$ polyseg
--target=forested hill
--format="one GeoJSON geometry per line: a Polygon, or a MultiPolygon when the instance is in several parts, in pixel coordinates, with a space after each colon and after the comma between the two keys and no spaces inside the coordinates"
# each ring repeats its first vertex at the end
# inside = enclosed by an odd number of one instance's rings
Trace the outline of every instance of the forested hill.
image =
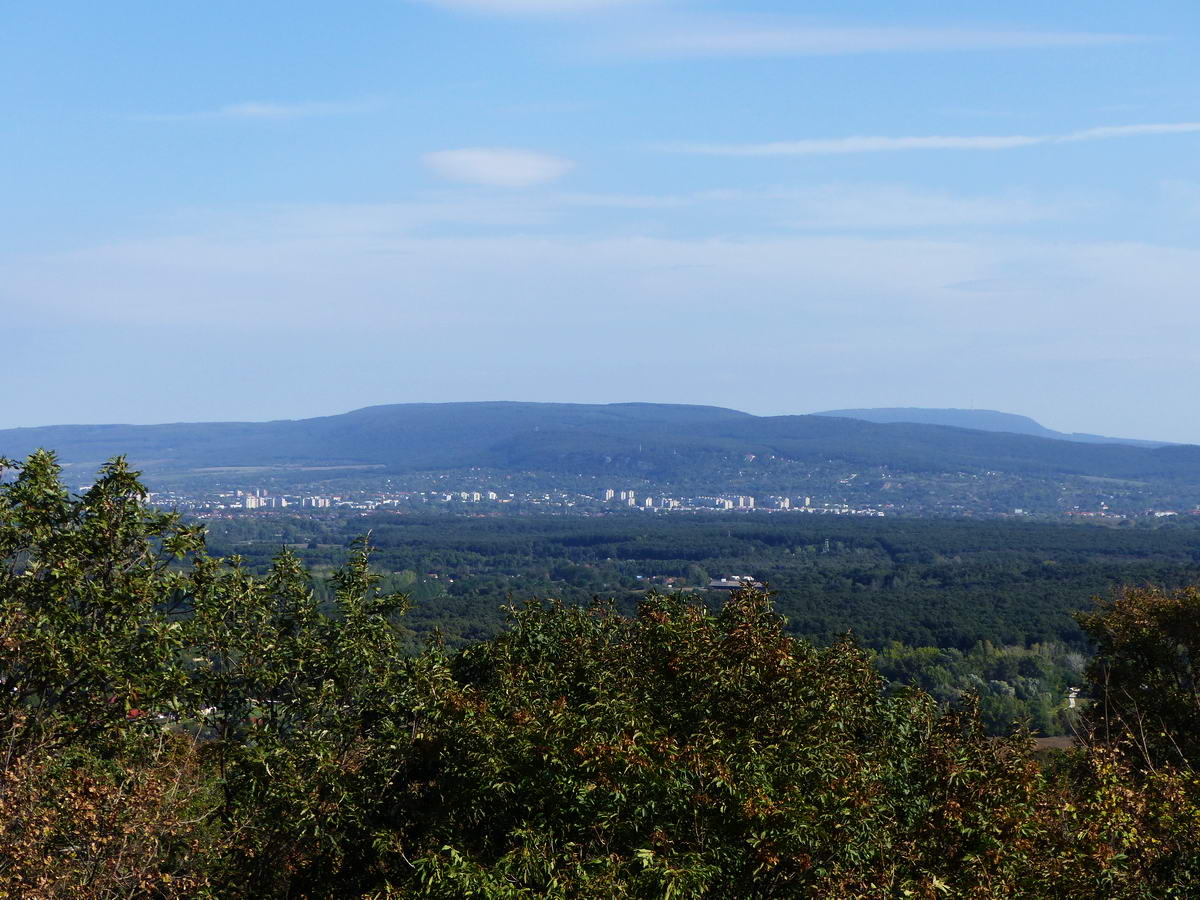
{"type": "Polygon", "coordinates": [[[635,403],[602,405],[502,402],[432,404],[418,403],[368,407],[343,414],[309,419],[262,422],[177,423],[158,425],[70,425],[0,430],[0,454],[23,455],[39,447],[53,448],[65,463],[94,463],[119,453],[150,469],[234,466],[373,464],[400,470],[520,464],[521,445],[561,441],[563,435],[573,436],[585,447],[593,438],[662,441],[709,433],[726,423],[755,421],[749,414],[716,407],[635,403]]]}
{"type": "Polygon", "coordinates": [[[376,406],[329,417],[259,423],[198,423],[145,426],[58,426],[0,431],[0,454],[19,457],[40,446],[56,450],[63,462],[91,466],[115,454],[127,454],[133,463],[151,473],[233,466],[377,466],[391,473],[474,467],[500,470],[628,476],[681,484],[730,483],[753,469],[775,473],[760,484],[794,482],[809,466],[889,473],[1002,473],[1017,477],[1084,476],[1168,485],[1194,485],[1200,481],[1200,446],[1182,445],[1157,448],[1069,442],[1035,436],[909,423],[886,424],[813,415],[762,417],[718,407],[648,404],[547,404],[491,402],[376,406]]]}
{"type": "Polygon", "coordinates": [[[987,431],[1014,433],[1086,443],[1106,443],[1148,447],[1167,446],[1170,442],[1111,437],[1079,432],[1061,432],[1046,427],[1030,417],[991,410],[944,408],[890,407],[881,408],[847,409],[824,411],[816,414],[824,416],[858,419],[879,424],[904,423],[941,425],[987,431]]]}

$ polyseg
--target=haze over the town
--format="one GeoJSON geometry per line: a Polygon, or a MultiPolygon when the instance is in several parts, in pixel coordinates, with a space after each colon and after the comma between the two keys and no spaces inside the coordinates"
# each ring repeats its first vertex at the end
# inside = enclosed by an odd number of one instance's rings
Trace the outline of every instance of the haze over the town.
{"type": "Polygon", "coordinates": [[[381,403],[499,399],[586,402],[633,400],[714,404],[766,415],[889,405],[997,409],[1032,416],[1051,429],[1200,443],[1197,276],[1200,272],[1200,8],[1191,0],[1056,5],[1030,2],[797,3],[682,0],[374,0],[349,8],[317,3],[9,4],[0,15],[0,176],[5,214],[0,223],[3,427],[61,423],[256,420],[323,415],[381,403]]]}

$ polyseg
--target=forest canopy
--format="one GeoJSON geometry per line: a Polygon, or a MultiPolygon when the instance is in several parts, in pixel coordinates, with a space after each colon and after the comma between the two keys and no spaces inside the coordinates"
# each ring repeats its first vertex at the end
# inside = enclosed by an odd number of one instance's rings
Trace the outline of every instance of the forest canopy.
{"type": "Polygon", "coordinates": [[[1200,787],[1194,774],[1195,716],[1115,687],[1169,680],[1194,696],[1192,644],[1167,629],[1198,627],[1195,591],[1126,591],[1083,623],[1100,644],[1091,671],[1094,705],[1082,747],[1045,762],[1024,730],[989,738],[972,704],[950,712],[921,689],[889,690],[867,652],[848,639],[818,646],[789,634],[763,591],[737,591],[717,610],[679,595],[643,594],[629,615],[612,605],[516,601],[496,636],[455,651],[434,639],[415,651],[403,623],[408,598],[382,589],[367,539],[354,543],[323,596],[295,555],[283,550],[264,574],[207,551],[204,530],[146,505],[144,488],[121,458],[109,463],[83,497],[67,494],[52,454],[36,452],[0,488],[0,724],[6,752],[0,779],[0,896],[23,897],[974,897],[1190,897],[1200,891],[1200,787]],[[1171,743],[1147,741],[1143,725],[1169,729],[1171,743]]]}

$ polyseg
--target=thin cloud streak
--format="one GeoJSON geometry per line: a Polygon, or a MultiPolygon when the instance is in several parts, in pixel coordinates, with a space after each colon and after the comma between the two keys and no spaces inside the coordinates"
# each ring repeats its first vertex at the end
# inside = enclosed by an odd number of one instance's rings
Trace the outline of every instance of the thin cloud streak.
{"type": "Polygon", "coordinates": [[[712,233],[736,233],[751,222],[760,228],[854,230],[898,230],[947,227],[985,227],[1023,225],[1073,217],[1095,211],[1094,199],[1037,197],[1021,192],[996,195],[963,195],[921,190],[893,184],[830,184],[805,187],[758,190],[724,189],[679,195],[559,194],[550,198],[557,206],[598,208],[610,210],[676,212],[691,223],[708,222],[718,226],[712,233]]]}
{"type": "Polygon", "coordinates": [[[726,189],[662,195],[547,191],[500,191],[466,188],[428,193],[407,201],[380,203],[266,205],[230,219],[205,218],[180,223],[190,231],[203,230],[220,220],[226,234],[250,241],[263,234],[294,240],[310,238],[336,243],[359,239],[386,240],[447,235],[461,225],[476,234],[510,235],[534,231],[545,235],[627,234],[675,226],[691,237],[761,239],[765,234],[790,235],[798,230],[848,232],[904,231],[946,228],[1005,228],[1095,215],[1096,198],[1015,191],[993,194],[960,194],[925,190],[900,184],[829,184],[756,190],[726,189]]]}
{"type": "Polygon", "coordinates": [[[947,52],[1095,47],[1143,41],[1142,35],[1081,32],[1051,32],[985,28],[839,27],[808,27],[780,21],[748,22],[734,19],[674,29],[665,28],[620,41],[611,49],[640,56],[675,58],[849,55],[853,54],[947,52]]]}
{"type": "Polygon", "coordinates": [[[703,155],[755,157],[846,154],[923,150],[1001,150],[1039,145],[1071,143],[1153,135],[1168,135],[1200,133],[1200,122],[1183,122],[1099,127],[1058,135],[958,136],[856,136],[841,138],[826,138],[746,144],[722,144],[688,143],[663,145],[659,148],[671,152],[703,155]]]}
{"type": "MultiPolygon", "coordinates": [[[[223,364],[262,377],[261,365],[285,366],[286,377],[263,379],[263,389],[286,402],[296,383],[357,353],[365,368],[352,366],[364,389],[446,390],[445,399],[470,399],[484,385],[522,394],[513,367],[530,366],[532,384],[585,393],[600,371],[630,395],[674,377],[693,402],[711,401],[729,391],[789,410],[796,383],[841,383],[850,391],[897,391],[876,401],[901,406],[899,394],[941,390],[957,376],[972,390],[992,389],[1021,409],[1036,401],[1064,408],[1096,394],[1097,360],[1105,361],[1105,412],[1147,417],[1128,429],[1170,440],[1197,440],[1194,425],[1163,431],[1143,400],[1150,393],[1182,409],[1199,372],[1191,337],[1200,325],[1200,307],[1191,302],[1200,255],[1196,250],[1125,242],[1048,242],[1040,240],[865,238],[853,235],[677,239],[642,236],[541,236],[415,237],[349,230],[339,215],[299,231],[225,227],[11,260],[6,267],[5,296],[89,332],[82,349],[101,345],[94,335],[145,335],[164,346],[190,340],[203,355],[222,337],[215,323],[237,321],[239,333],[263,337],[260,354],[236,354],[223,364]],[[761,356],[776,377],[716,364],[701,348],[725,348],[739,334],[769,334],[771,346],[792,350],[761,356]],[[648,354],[644,341],[630,339],[630,321],[643,333],[671,335],[648,354]],[[294,346],[325,347],[293,371],[294,346]],[[448,343],[474,366],[445,366],[448,343]],[[363,340],[403,352],[362,354],[363,340]],[[1138,315],[1130,316],[1130,297],[1137,297],[1138,315]],[[765,394],[762,385],[786,385],[765,394]]],[[[90,387],[98,398],[120,391],[120,379],[100,366],[101,380],[90,387]]]]}
{"type": "Polygon", "coordinates": [[[556,180],[567,174],[575,166],[572,161],[553,155],[536,151],[511,148],[464,148],[431,152],[424,155],[421,160],[431,172],[447,180],[494,187],[511,188],[531,187],[556,180]]]}
{"type": "Polygon", "coordinates": [[[146,114],[135,117],[141,120],[153,121],[222,120],[272,120],[276,121],[369,113],[382,109],[383,103],[377,100],[342,102],[314,102],[286,103],[251,101],[228,104],[215,109],[181,113],[146,114]]]}
{"type": "Polygon", "coordinates": [[[418,0],[423,4],[453,11],[476,13],[488,15],[545,16],[560,16],[639,4],[646,0],[418,0]]]}
{"type": "Polygon", "coordinates": [[[1185,122],[1183,123],[1170,123],[1099,127],[1075,132],[1055,139],[1059,142],[1086,141],[1133,136],[1194,133],[1200,131],[1200,122],[1185,122]]]}

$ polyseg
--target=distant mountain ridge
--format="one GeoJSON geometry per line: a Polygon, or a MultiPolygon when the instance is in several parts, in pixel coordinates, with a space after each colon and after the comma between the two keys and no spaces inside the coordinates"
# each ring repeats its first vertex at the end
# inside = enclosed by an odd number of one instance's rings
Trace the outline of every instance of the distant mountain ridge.
{"type": "Polygon", "coordinates": [[[1085,443],[1108,443],[1152,448],[1170,446],[1171,442],[1111,437],[1085,433],[1066,433],[1049,429],[1030,417],[991,410],[947,408],[887,407],[881,408],[844,409],[819,412],[812,415],[854,419],[881,424],[905,423],[938,425],[985,431],[1020,434],[1085,443]]]}
{"type": "MultiPolygon", "coordinates": [[[[452,480],[486,477],[497,486],[509,478],[546,487],[568,483],[585,490],[627,486],[693,496],[736,494],[815,497],[859,507],[878,505],[922,513],[948,514],[1012,512],[1016,508],[1050,514],[1106,507],[1144,514],[1147,510],[1200,508],[1200,446],[1085,442],[1009,431],[969,429],[958,424],[882,423],[831,415],[757,416],[727,408],[643,403],[589,404],[485,402],[374,406],[335,416],[253,423],[182,423],[158,425],[57,426],[0,430],[0,456],[21,457],[41,446],[56,451],[62,462],[85,479],[107,458],[123,454],[156,485],[181,480],[246,484],[269,477],[295,484],[384,477],[423,478],[443,472],[452,480]]],[[[1011,418],[990,419],[1012,428],[1011,418]]]]}
{"type": "Polygon", "coordinates": [[[719,407],[644,403],[601,404],[497,402],[415,403],[368,407],[341,414],[307,419],[254,422],[175,423],[156,425],[66,425],[0,430],[0,455],[21,456],[40,446],[55,450],[65,463],[95,463],[121,453],[149,469],[224,466],[378,464],[401,470],[485,465],[496,462],[497,448],[560,434],[636,435],[641,439],[661,438],[664,434],[722,422],[752,420],[749,414],[719,407]]]}

